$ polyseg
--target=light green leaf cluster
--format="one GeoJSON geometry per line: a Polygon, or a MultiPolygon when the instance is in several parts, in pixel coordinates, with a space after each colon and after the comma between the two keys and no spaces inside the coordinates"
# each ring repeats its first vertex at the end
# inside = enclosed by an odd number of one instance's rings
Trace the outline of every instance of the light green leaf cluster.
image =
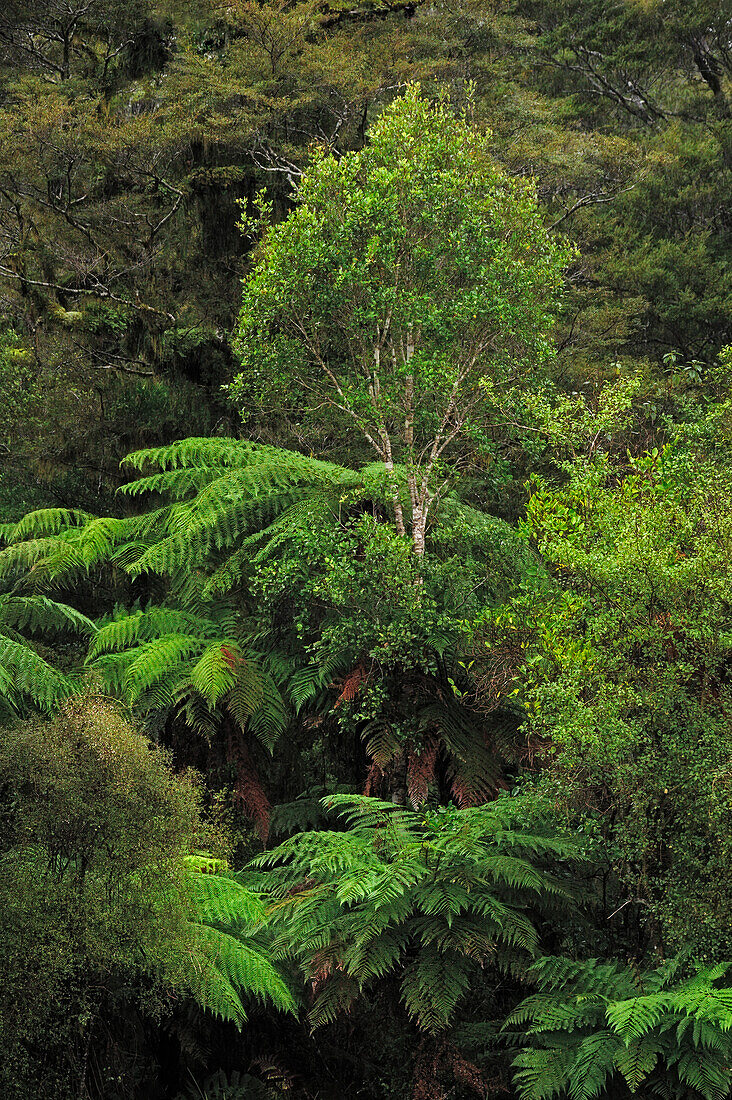
{"type": "Polygon", "coordinates": [[[543,371],[554,353],[548,334],[556,310],[563,270],[574,251],[545,229],[532,182],[503,172],[492,156],[490,137],[453,109],[445,96],[432,103],[412,84],[378,118],[363,149],[335,157],[329,147],[318,148],[298,187],[296,209],[282,222],[261,225],[261,239],[244,290],[235,347],[243,369],[229,390],[243,408],[259,409],[274,399],[280,409],[300,418],[304,391],[312,420],[326,412],[343,431],[356,432],[375,453],[391,487],[396,527],[412,534],[418,555],[423,553],[425,519],[454,475],[454,458],[485,438],[490,416],[501,409],[495,393],[543,371]],[[406,472],[411,516],[399,504],[400,478],[393,467],[400,462],[406,472]]]}
{"type": "Polygon", "coordinates": [[[293,996],[282,977],[270,960],[261,940],[261,932],[266,920],[265,907],[258,896],[227,875],[200,870],[190,870],[196,921],[192,924],[195,948],[200,958],[198,981],[192,990],[199,1005],[221,1018],[241,1026],[247,1019],[244,1001],[249,997],[271,1004],[282,1011],[293,1012],[296,1006],[293,996]]]}

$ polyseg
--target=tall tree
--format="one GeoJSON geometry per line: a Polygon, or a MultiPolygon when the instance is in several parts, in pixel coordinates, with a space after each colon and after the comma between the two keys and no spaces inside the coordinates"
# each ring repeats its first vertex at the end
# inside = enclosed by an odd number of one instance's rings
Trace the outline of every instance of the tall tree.
{"type": "Polygon", "coordinates": [[[364,150],[337,159],[328,148],[321,149],[297,190],[298,208],[284,223],[266,228],[255,266],[245,286],[236,347],[244,367],[232,390],[242,404],[274,388],[283,403],[299,406],[304,392],[311,407],[325,407],[351,422],[381,461],[390,488],[397,531],[410,535],[417,555],[424,555],[428,514],[450,481],[466,438],[479,444],[495,390],[513,385],[520,376],[540,368],[553,354],[547,335],[570,250],[545,232],[531,183],[506,176],[492,160],[489,138],[471,126],[466,116],[456,117],[445,99],[432,106],[413,85],[374,125],[364,150]],[[402,501],[401,483],[406,483],[408,505],[402,501]]]}

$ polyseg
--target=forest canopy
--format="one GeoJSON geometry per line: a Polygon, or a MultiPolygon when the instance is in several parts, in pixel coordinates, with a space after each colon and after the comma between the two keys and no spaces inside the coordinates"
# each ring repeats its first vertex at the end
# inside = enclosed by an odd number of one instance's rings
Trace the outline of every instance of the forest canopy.
{"type": "Polygon", "coordinates": [[[728,1100],[732,1095],[732,731],[730,725],[732,562],[732,20],[722,0],[452,0],[448,3],[230,0],[10,0],[0,13],[0,936],[5,967],[0,1009],[0,1093],[16,1100],[467,1100],[471,1098],[728,1100]]]}

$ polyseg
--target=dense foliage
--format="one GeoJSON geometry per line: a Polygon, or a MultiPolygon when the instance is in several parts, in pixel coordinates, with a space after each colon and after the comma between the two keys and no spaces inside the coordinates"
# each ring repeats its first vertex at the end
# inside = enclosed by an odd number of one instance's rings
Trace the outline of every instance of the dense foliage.
{"type": "Polygon", "coordinates": [[[233,919],[230,887],[227,907],[203,870],[189,868],[185,859],[202,831],[195,787],[170,775],[163,757],[110,706],[92,697],[64,710],[51,722],[30,721],[9,727],[0,751],[2,944],[4,963],[1,1039],[4,1055],[0,1078],[4,1096],[79,1096],[91,1083],[106,1095],[116,1095],[114,1082],[126,1047],[143,1061],[143,1073],[156,1073],[142,1038],[144,1023],[167,1012],[170,995],[187,994],[225,1019],[244,1020],[240,991],[267,997],[286,1010],[294,1007],[290,994],[266,957],[245,941],[262,922],[262,906],[254,896],[239,886],[233,919]],[[118,1044],[113,1035],[117,1017],[126,1023],[118,1044]]]}
{"type": "Polygon", "coordinates": [[[0,1093],[18,1100],[344,1100],[466,1100],[470,1097],[728,1100],[732,1093],[731,561],[732,557],[732,21],[723,0],[474,0],[341,3],[306,0],[8,0],[0,13],[0,919],[0,1093]]]}

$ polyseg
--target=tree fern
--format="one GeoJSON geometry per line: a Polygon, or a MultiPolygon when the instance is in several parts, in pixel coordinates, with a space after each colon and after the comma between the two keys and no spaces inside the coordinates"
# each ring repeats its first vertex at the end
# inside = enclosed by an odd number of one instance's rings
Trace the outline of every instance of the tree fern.
{"type": "MultiPolygon", "coordinates": [[[[329,706],[327,695],[337,678],[347,676],[360,656],[347,646],[301,656],[298,668],[275,659],[276,639],[262,631],[250,590],[251,577],[275,557],[299,552],[300,541],[309,531],[338,526],[342,507],[374,506],[391,491],[384,482],[383,470],[373,465],[358,471],[269,446],[222,438],[191,438],[164,447],[133,452],[124,462],[134,478],[122,488],[122,497],[151,500],[149,511],[122,517],[95,517],[74,509],[45,509],[1,529],[0,572],[22,595],[45,600],[50,590],[69,590],[86,576],[135,579],[155,575],[160,594],[156,601],[142,608],[130,599],[100,623],[87,655],[86,668],[99,676],[103,685],[158,727],[175,714],[207,736],[230,721],[271,749],[288,722],[287,699],[298,710],[305,706],[329,706]]],[[[446,702],[439,716],[423,713],[424,736],[439,726],[439,750],[448,758],[454,796],[461,806],[475,804],[494,794],[499,781],[495,758],[482,730],[467,727],[446,702]]],[[[495,520],[482,524],[452,499],[445,505],[441,526],[460,525],[461,539],[508,539],[509,528],[495,520]]],[[[411,757],[410,784],[415,805],[426,797],[434,771],[416,743],[411,757]]],[[[430,662],[443,661],[450,639],[432,631],[430,662]]],[[[402,471],[395,471],[397,484],[406,484],[402,471]]]]}
{"type": "Polygon", "coordinates": [[[270,750],[287,722],[287,713],[279,686],[269,670],[267,656],[247,648],[245,627],[226,606],[219,609],[219,620],[194,615],[179,608],[150,607],[102,624],[90,650],[87,665],[99,673],[108,691],[121,695],[144,714],[159,710],[179,710],[193,727],[204,733],[219,726],[227,713],[241,729],[248,728],[270,750]],[[221,634],[222,625],[229,625],[230,634],[221,634]],[[196,695],[201,703],[192,704],[196,695]]]}
{"type": "MultiPolygon", "coordinates": [[[[79,511],[52,509],[29,514],[18,524],[4,526],[2,534],[6,547],[0,553],[0,573],[31,590],[69,584],[93,568],[114,567],[135,577],[152,571],[169,577],[170,592],[163,605],[135,608],[103,623],[91,645],[86,664],[100,673],[108,690],[118,693],[144,713],[172,708],[181,699],[185,716],[201,714],[201,709],[191,705],[191,693],[198,693],[212,715],[229,713],[241,727],[250,723],[253,734],[271,748],[288,720],[282,696],[282,678],[261,649],[253,652],[247,641],[247,628],[234,603],[222,606],[220,597],[236,585],[246,564],[241,555],[242,542],[253,533],[262,534],[259,551],[281,533],[272,525],[310,491],[359,483],[357,473],[293,453],[233,440],[191,438],[164,448],[133,453],[126,462],[133,470],[158,470],[122,488],[129,495],[156,494],[170,501],[142,516],[96,518],[79,511]],[[130,659],[115,661],[112,656],[127,652],[130,659]],[[189,584],[191,577],[202,578],[198,586],[189,584]]],[[[39,594],[35,606],[26,602],[26,627],[42,611],[39,594]]],[[[20,604],[7,609],[18,619],[20,604]]],[[[27,658],[26,687],[32,682],[27,658]]],[[[82,615],[76,618],[77,629],[85,626],[82,615]]],[[[49,619],[50,601],[42,612],[49,619]]]]}
{"type": "Polygon", "coordinates": [[[543,959],[533,966],[534,979],[546,991],[523,1001],[507,1020],[506,1030],[518,1029],[516,1037],[529,1045],[514,1058],[515,1080],[521,1100],[545,1100],[559,1095],[579,1100],[616,1095],[615,1088],[622,1081],[630,1092],[649,1095],[662,1086],[665,1095],[683,1100],[693,1095],[707,1100],[726,1100],[732,1087],[732,989],[721,987],[730,963],[698,971],[694,977],[678,980],[679,962],[640,974],[634,967],[594,960],[578,963],[563,959],[543,959]]]}
{"type": "Polygon", "coordinates": [[[505,798],[480,808],[419,814],[377,799],[337,794],[323,801],[324,810],[346,820],[347,832],[322,830],[297,834],[253,863],[262,876],[253,880],[273,899],[271,923],[278,955],[295,958],[316,991],[310,1018],[315,1025],[326,1021],[352,1001],[373,979],[394,971],[409,959],[400,981],[405,1008],[425,1031],[436,1032],[446,1027],[474,972],[488,961],[506,969],[522,969],[536,949],[537,936],[529,914],[551,904],[550,898],[563,895],[563,887],[541,867],[549,840],[553,858],[558,848],[566,859],[577,855],[569,838],[528,833],[516,828],[522,800],[505,798]],[[504,846],[506,863],[499,863],[504,846]]]}
{"type": "Polygon", "coordinates": [[[0,722],[21,715],[31,707],[48,713],[73,694],[79,686],[78,679],[62,672],[43,657],[26,635],[36,636],[65,634],[94,636],[95,626],[89,619],[73,608],[43,596],[20,596],[5,594],[0,597],[0,722]]]}
{"type": "Polygon", "coordinates": [[[227,875],[193,868],[202,866],[195,858],[191,863],[190,878],[195,919],[192,925],[194,948],[200,961],[198,979],[193,990],[194,997],[201,1006],[220,1018],[241,1025],[246,1021],[245,1000],[253,998],[266,1002],[283,1011],[295,1011],[295,1001],[287,985],[271,961],[262,940],[262,930],[266,922],[265,908],[258,896],[227,875]]]}

